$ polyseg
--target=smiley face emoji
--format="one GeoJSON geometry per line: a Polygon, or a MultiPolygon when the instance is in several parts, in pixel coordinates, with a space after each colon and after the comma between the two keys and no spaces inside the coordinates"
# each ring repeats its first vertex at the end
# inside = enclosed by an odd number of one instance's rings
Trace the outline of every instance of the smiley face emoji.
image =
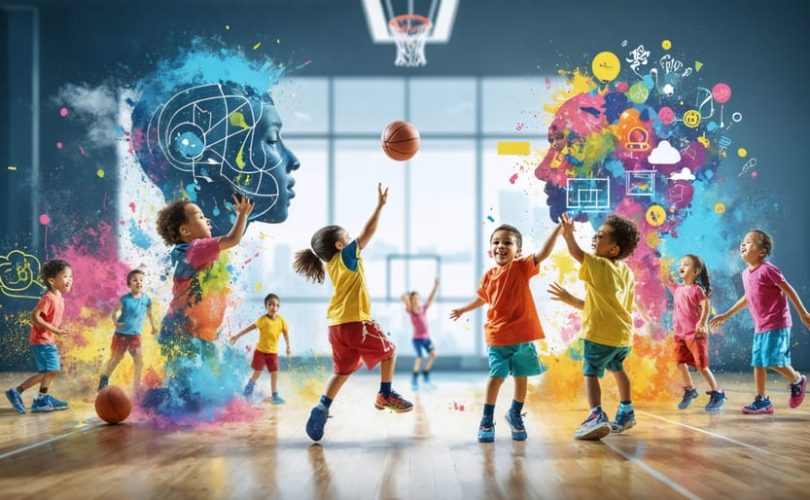
{"type": "Polygon", "coordinates": [[[701,119],[700,113],[696,110],[689,110],[684,113],[683,117],[683,121],[686,126],[692,128],[696,128],[699,126],[701,119]]]}

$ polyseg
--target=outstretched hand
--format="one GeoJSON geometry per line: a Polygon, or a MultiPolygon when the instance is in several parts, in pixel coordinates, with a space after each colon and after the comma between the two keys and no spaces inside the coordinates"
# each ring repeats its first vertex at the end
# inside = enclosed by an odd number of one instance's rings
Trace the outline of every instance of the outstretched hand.
{"type": "Polygon", "coordinates": [[[451,309],[450,319],[454,320],[454,321],[461,317],[464,313],[465,312],[460,309],[453,309],[452,311],[451,309]]]}
{"type": "Polygon", "coordinates": [[[389,188],[387,187],[383,190],[381,182],[380,184],[379,182],[377,188],[378,192],[378,206],[382,206],[386,204],[387,203],[388,193],[389,188]]]}
{"type": "Polygon", "coordinates": [[[567,304],[571,302],[574,298],[572,294],[563,287],[556,282],[552,282],[549,286],[547,292],[552,296],[552,300],[559,301],[563,302],[567,304]]]}
{"type": "Polygon", "coordinates": [[[574,235],[574,220],[566,213],[561,214],[561,222],[560,222],[562,229],[562,235],[569,234],[574,235]]]}
{"type": "Polygon", "coordinates": [[[238,196],[235,194],[231,197],[234,201],[234,210],[239,214],[247,216],[254,210],[255,204],[245,195],[238,196]]]}
{"type": "Polygon", "coordinates": [[[709,325],[711,329],[716,329],[722,325],[728,318],[725,314],[721,314],[716,316],[709,321],[709,325]]]}

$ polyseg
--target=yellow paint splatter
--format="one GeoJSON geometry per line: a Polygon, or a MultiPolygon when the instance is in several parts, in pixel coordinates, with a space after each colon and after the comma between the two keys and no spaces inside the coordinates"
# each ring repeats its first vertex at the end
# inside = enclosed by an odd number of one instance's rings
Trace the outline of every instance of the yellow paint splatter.
{"type": "Polygon", "coordinates": [[[11,165],[7,166],[8,170],[15,171],[17,170],[17,166],[11,165]]]}
{"type": "Polygon", "coordinates": [[[657,232],[653,231],[648,233],[646,237],[646,243],[648,247],[654,249],[658,248],[660,242],[660,238],[657,232]]]}
{"type": "Polygon", "coordinates": [[[229,115],[229,121],[232,126],[241,127],[239,128],[246,129],[250,128],[249,125],[245,121],[244,114],[238,111],[235,111],[229,115]]]}
{"type": "Polygon", "coordinates": [[[670,50],[672,46],[672,45],[671,41],[667,39],[668,40],[663,40],[661,44],[663,50],[670,50]]]}
{"type": "Polygon", "coordinates": [[[721,202],[717,202],[719,203],[715,204],[714,209],[717,214],[722,214],[726,211],[726,206],[721,202]]]}
{"type": "Polygon", "coordinates": [[[262,284],[260,283],[256,283],[255,286],[255,291],[257,291],[257,292],[262,290],[262,284]]]}
{"type": "Polygon", "coordinates": [[[226,24],[225,26],[225,30],[230,30],[230,25],[226,24]]]}
{"type": "Polygon", "coordinates": [[[100,178],[104,178],[105,174],[105,173],[104,169],[101,169],[101,168],[97,170],[96,175],[100,178]]]}
{"type": "Polygon", "coordinates": [[[253,47],[253,50],[257,50],[261,45],[262,42],[260,42],[256,43],[253,47]]]}
{"type": "Polygon", "coordinates": [[[237,154],[235,161],[240,170],[244,169],[245,164],[244,157],[244,143],[240,148],[237,154]]]}
{"type": "Polygon", "coordinates": [[[746,149],[744,148],[739,148],[737,152],[738,156],[742,158],[746,157],[748,153],[746,149]]]}

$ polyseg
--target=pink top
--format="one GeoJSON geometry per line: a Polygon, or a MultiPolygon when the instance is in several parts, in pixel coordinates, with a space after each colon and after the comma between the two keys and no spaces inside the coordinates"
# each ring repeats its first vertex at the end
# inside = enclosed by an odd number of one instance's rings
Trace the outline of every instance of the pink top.
{"type": "Polygon", "coordinates": [[[428,304],[423,304],[416,313],[410,310],[406,310],[413,324],[413,339],[425,339],[429,338],[428,326],[427,325],[426,312],[428,308],[428,304]]]}
{"type": "Polygon", "coordinates": [[[755,324],[755,333],[762,333],[778,329],[788,328],[793,326],[786,296],[777,285],[786,282],[780,270],[774,265],[767,261],[763,261],[757,267],[745,269],[742,274],[742,278],[749,309],[755,324]]]}
{"type": "Polygon", "coordinates": [[[674,318],[675,336],[679,338],[694,337],[697,324],[700,319],[702,310],[701,305],[703,301],[707,298],[704,290],[696,284],[677,286],[674,291],[674,318]]]}
{"type": "MultiPolygon", "coordinates": [[[[61,325],[64,308],[64,299],[60,296],[56,296],[52,291],[47,291],[41,298],[35,309],[39,309],[41,318],[46,322],[57,328],[61,325]]],[[[32,324],[29,336],[29,344],[35,345],[40,344],[55,344],[54,334],[50,331],[37,325],[32,320],[32,324]]]]}

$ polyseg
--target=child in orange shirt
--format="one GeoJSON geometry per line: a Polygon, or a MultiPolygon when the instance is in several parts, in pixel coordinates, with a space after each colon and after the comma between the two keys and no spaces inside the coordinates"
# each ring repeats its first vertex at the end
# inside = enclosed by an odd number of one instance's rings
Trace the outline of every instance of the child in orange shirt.
{"type": "Polygon", "coordinates": [[[529,285],[529,279],[539,273],[539,263],[550,255],[560,231],[560,225],[556,228],[540,251],[524,258],[520,257],[522,246],[522,235],[517,228],[504,224],[495,229],[490,238],[490,254],[497,265],[484,275],[476,298],[468,304],[451,312],[450,318],[456,320],[467,312],[489,303],[485,327],[490,371],[483,414],[478,433],[478,442],[494,442],[494,409],[499,390],[506,377],[511,374],[515,380],[514,397],[511,408],[505,416],[511,431],[513,440],[522,441],[527,439],[527,434],[521,413],[527,392],[527,377],[541,374],[545,369],[540,365],[534,341],[545,337],[538,317],[529,285]]]}

